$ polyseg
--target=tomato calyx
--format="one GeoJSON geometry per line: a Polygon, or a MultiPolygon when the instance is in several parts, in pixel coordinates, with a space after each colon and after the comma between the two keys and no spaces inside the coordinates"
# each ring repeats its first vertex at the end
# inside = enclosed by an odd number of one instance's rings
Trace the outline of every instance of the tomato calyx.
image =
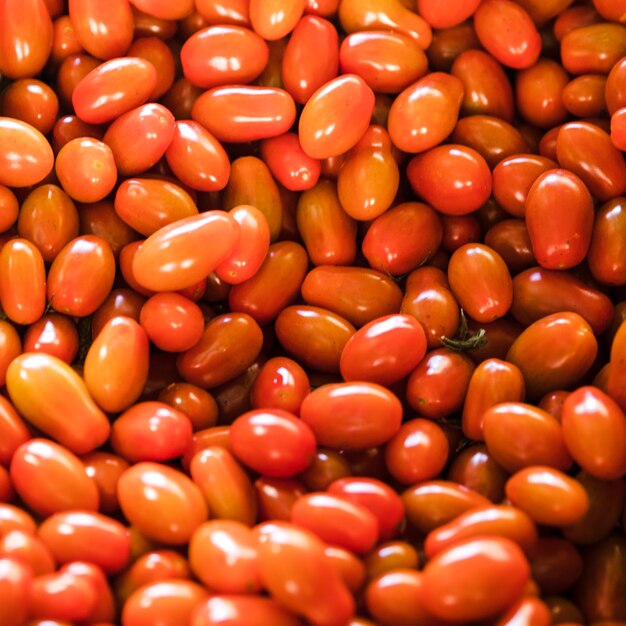
{"type": "Polygon", "coordinates": [[[461,352],[469,351],[482,348],[486,346],[488,342],[485,329],[481,328],[474,332],[470,331],[464,311],[460,309],[460,323],[454,338],[449,338],[445,336],[441,336],[441,343],[447,348],[454,351],[461,352]]]}

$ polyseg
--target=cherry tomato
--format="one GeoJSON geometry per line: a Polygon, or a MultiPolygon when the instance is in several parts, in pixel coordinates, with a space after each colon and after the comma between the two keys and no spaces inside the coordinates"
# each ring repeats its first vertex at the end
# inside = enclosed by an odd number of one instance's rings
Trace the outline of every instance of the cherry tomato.
{"type": "Polygon", "coordinates": [[[38,537],[22,530],[13,530],[3,535],[0,541],[0,554],[9,557],[16,558],[30,566],[35,576],[52,573],[56,568],[55,560],[50,550],[42,540],[38,537]]]}
{"type": "Polygon", "coordinates": [[[298,137],[295,133],[288,133],[276,137],[263,140],[260,145],[261,155],[274,177],[286,188],[293,191],[302,191],[314,187],[319,179],[321,168],[319,161],[308,156],[302,149],[298,137]]]}
{"type": "Polygon", "coordinates": [[[589,502],[586,492],[576,480],[557,470],[546,466],[535,465],[520,470],[509,479],[506,485],[506,495],[512,505],[524,511],[536,522],[540,524],[554,526],[568,526],[582,519],[589,507],[589,502]]]}
{"type": "Polygon", "coordinates": [[[310,391],[310,382],[306,373],[296,361],[283,357],[276,357],[267,361],[262,367],[252,386],[250,399],[253,409],[280,409],[298,415],[303,400],[310,391]]]}
{"type": "Polygon", "coordinates": [[[519,402],[502,402],[487,409],[483,414],[483,434],[488,451],[502,468],[511,473],[532,465],[545,465],[564,471],[568,470],[573,462],[564,436],[564,432],[556,418],[537,407],[519,402]]]}
{"type": "Polygon", "coordinates": [[[521,549],[512,540],[502,537],[481,537],[458,542],[440,552],[428,562],[424,570],[421,596],[427,611],[442,619],[458,621],[469,621],[492,617],[509,608],[522,594],[530,575],[530,567],[521,549]]]}
{"type": "Polygon", "coordinates": [[[292,2],[286,7],[278,0],[251,0],[249,10],[250,21],[253,28],[264,39],[270,41],[281,39],[290,33],[295,27],[303,13],[305,6],[305,0],[296,0],[292,2]]]}
{"type": "Polygon", "coordinates": [[[366,557],[365,562],[367,569],[368,578],[372,580],[387,572],[398,569],[418,569],[420,559],[417,550],[405,541],[396,540],[382,543],[366,557]]]}
{"type": "Polygon", "coordinates": [[[95,482],[88,476],[81,461],[67,449],[49,440],[41,439],[33,439],[21,445],[13,455],[10,468],[11,478],[16,491],[29,508],[44,517],[56,512],[75,510],[94,511],[98,510],[99,496],[95,482]]]}
{"type": "Polygon", "coordinates": [[[385,450],[385,457],[387,468],[394,479],[405,484],[413,484],[434,478],[439,475],[447,463],[449,452],[449,446],[448,441],[441,427],[429,420],[421,419],[413,419],[404,423],[399,430],[389,441],[385,450]]]}
{"type": "Polygon", "coordinates": [[[157,230],[146,241],[142,243],[133,260],[132,267],[137,280],[143,287],[157,291],[174,291],[188,287],[206,277],[232,250],[239,235],[239,225],[232,217],[220,211],[208,211],[202,214],[181,219],[157,230]],[[211,239],[213,245],[207,246],[207,238],[211,239]]]}
{"type": "Polygon", "coordinates": [[[24,336],[24,352],[42,352],[53,355],[69,364],[72,363],[77,354],[79,346],[79,338],[76,326],[71,319],[61,315],[49,314],[42,317],[28,328],[24,336]]]}
{"type": "Polygon", "coordinates": [[[436,0],[418,0],[417,5],[418,12],[433,28],[444,29],[454,26],[463,22],[471,16],[480,4],[479,0],[465,0],[452,6],[446,7],[441,6],[436,0]]]}
{"type": "Polygon", "coordinates": [[[298,626],[301,622],[290,612],[273,599],[260,596],[232,595],[213,595],[210,599],[200,604],[192,615],[191,626],[215,626],[220,623],[226,626],[264,626],[269,623],[275,626],[298,626]],[[224,615],[228,616],[224,622],[224,615]]]}
{"type": "Polygon", "coordinates": [[[118,482],[118,495],[120,506],[127,520],[148,538],[165,544],[176,545],[187,543],[195,530],[206,520],[208,513],[207,508],[199,488],[183,473],[164,465],[148,462],[143,462],[132,466],[123,473],[118,482]]]}
{"type": "Polygon", "coordinates": [[[14,359],[7,371],[7,389],[16,408],[22,416],[44,433],[52,437],[69,450],[78,454],[85,454],[102,445],[109,436],[110,428],[108,420],[92,399],[84,382],[70,366],[53,356],[42,353],[25,353],[14,359]],[[67,414],[74,416],[68,423],[67,414]]]}
{"type": "Polygon", "coordinates": [[[19,626],[27,620],[31,608],[29,599],[33,575],[30,567],[19,559],[8,557],[0,557],[0,621],[7,626],[19,626]]]}
{"type": "Polygon", "coordinates": [[[397,397],[387,389],[374,383],[362,382],[348,382],[324,385],[311,392],[303,401],[300,412],[301,419],[311,427],[319,444],[335,449],[350,450],[364,450],[383,444],[390,440],[399,429],[402,418],[402,407],[397,397]]]}
{"type": "Polygon", "coordinates": [[[82,457],[81,460],[84,464],[87,475],[94,480],[98,489],[100,498],[99,511],[103,513],[109,513],[119,510],[119,505],[117,495],[117,483],[122,473],[129,467],[129,463],[120,457],[116,455],[106,452],[93,452],[82,457]]]}
{"type": "Polygon", "coordinates": [[[9,465],[16,450],[31,437],[26,425],[13,406],[6,398],[0,395],[0,463],[5,466],[9,465]]]}
{"type": "Polygon", "coordinates": [[[210,445],[194,455],[191,461],[190,471],[193,481],[200,489],[213,517],[219,519],[234,520],[250,526],[256,521],[257,513],[257,504],[253,486],[248,476],[243,468],[227,448],[210,445]]]}
{"type": "Polygon", "coordinates": [[[456,144],[449,144],[435,147],[411,159],[407,169],[407,176],[414,192],[434,208],[447,215],[463,215],[473,212],[484,204],[491,194],[492,180],[488,165],[483,157],[474,149],[456,144]]]}
{"type": "Polygon", "coordinates": [[[613,67],[626,53],[626,44],[624,44],[625,27],[620,24],[615,24],[608,22],[586,24],[573,29],[564,35],[561,40],[561,61],[564,68],[572,74],[587,74],[591,73],[608,74],[613,67]]]}
{"type": "Polygon", "coordinates": [[[58,97],[51,87],[40,81],[32,79],[20,79],[11,84],[2,94],[1,106],[4,116],[18,119],[28,123],[45,135],[51,131],[55,123],[59,107],[58,97]]]}

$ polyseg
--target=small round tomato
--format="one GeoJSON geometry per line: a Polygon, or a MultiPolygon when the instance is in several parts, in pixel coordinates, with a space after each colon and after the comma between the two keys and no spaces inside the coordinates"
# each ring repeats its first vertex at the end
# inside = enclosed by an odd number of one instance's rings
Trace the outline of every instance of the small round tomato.
{"type": "Polygon", "coordinates": [[[541,537],[531,558],[531,568],[532,576],[543,593],[547,595],[565,593],[581,575],[583,567],[581,555],[575,546],[570,542],[559,537],[541,537]]]}
{"type": "Polygon", "coordinates": [[[24,336],[24,352],[42,352],[53,355],[69,364],[72,363],[77,354],[79,346],[79,338],[77,328],[71,318],[55,314],[49,314],[42,317],[28,328],[24,336]]]}
{"type": "Polygon", "coordinates": [[[284,357],[276,357],[267,361],[262,367],[252,386],[250,398],[253,409],[280,409],[299,416],[301,403],[310,391],[310,381],[304,369],[294,360],[284,357]]]}
{"type": "Polygon", "coordinates": [[[29,566],[18,558],[4,557],[0,558],[0,617],[1,623],[7,626],[19,626],[26,622],[31,608],[29,599],[33,574],[29,566]]]}
{"type": "Polygon", "coordinates": [[[93,452],[82,457],[81,460],[84,464],[87,475],[92,478],[98,488],[100,498],[99,511],[103,513],[110,513],[119,510],[119,505],[117,495],[117,485],[119,478],[125,470],[129,468],[129,463],[119,456],[106,452],[93,452]]]}
{"type": "Polygon", "coordinates": [[[228,626],[264,626],[270,624],[274,626],[299,626],[301,622],[297,619],[295,615],[273,599],[261,596],[243,595],[213,595],[212,597],[199,605],[192,616],[190,626],[213,626],[223,621],[223,616],[228,615],[228,626]]]}
{"type": "Polygon", "coordinates": [[[286,133],[280,136],[263,140],[260,145],[260,153],[273,176],[287,189],[294,191],[303,191],[316,185],[321,172],[321,167],[319,161],[308,156],[302,149],[297,134],[293,133],[286,133]]]}
{"type": "Polygon", "coordinates": [[[449,452],[449,443],[441,427],[432,421],[423,419],[413,419],[404,423],[399,430],[390,440],[385,449],[385,459],[388,470],[395,480],[405,484],[413,484],[434,478],[439,475],[447,463],[449,452]]]}
{"type": "Polygon", "coordinates": [[[85,468],[79,459],[67,449],[49,440],[41,439],[33,439],[26,442],[16,450],[11,461],[10,472],[13,485],[16,491],[29,508],[44,517],[56,512],[72,510],[97,511],[99,502],[98,490],[95,483],[87,474],[85,468]],[[60,484],[64,486],[62,490],[58,488],[60,484]]]}
{"type": "Polygon", "coordinates": [[[130,563],[130,538],[127,528],[120,523],[106,516],[91,511],[72,512],[56,513],[45,520],[40,527],[38,533],[40,538],[49,549],[57,562],[61,564],[76,561],[86,561],[100,567],[108,574],[118,573],[130,563]]]}
{"type": "Polygon", "coordinates": [[[193,481],[199,487],[210,510],[211,516],[217,519],[225,519],[238,521],[249,526],[253,525],[257,517],[257,505],[254,489],[246,472],[229,450],[213,442],[193,456],[190,466],[190,471],[193,481]]]}
{"type": "Polygon", "coordinates": [[[93,315],[91,319],[91,329],[92,339],[95,339],[107,322],[119,316],[130,318],[138,322],[141,308],[146,299],[134,291],[127,288],[121,289],[113,289],[107,297],[104,302],[93,315]]]}
{"type": "Polygon", "coordinates": [[[502,537],[473,538],[458,542],[440,552],[426,564],[423,575],[422,597],[426,610],[440,619],[458,621],[468,621],[484,619],[496,615],[509,607],[521,596],[530,576],[530,567],[521,549],[512,540],[502,537]]]}
{"type": "Polygon", "coordinates": [[[208,392],[195,385],[181,382],[182,383],[172,383],[160,392],[158,400],[184,413],[190,420],[194,431],[210,428],[216,425],[219,411],[217,404],[213,396],[208,392]]]}
{"type": "Polygon", "coordinates": [[[263,475],[273,477],[291,477],[303,471],[311,464],[314,457],[316,445],[315,437],[311,429],[306,423],[288,412],[278,409],[258,409],[243,414],[233,422],[230,432],[230,444],[234,455],[244,464],[263,475]]]}
{"type": "Polygon", "coordinates": [[[365,562],[368,578],[371,580],[389,571],[399,569],[408,569],[417,570],[420,562],[420,557],[416,549],[409,542],[397,540],[395,541],[388,541],[380,544],[366,557],[365,562]]]}
{"type": "Polygon", "coordinates": [[[118,495],[120,506],[127,520],[148,538],[165,544],[176,545],[187,543],[195,530],[206,520],[208,513],[206,504],[198,487],[183,473],[164,465],[147,462],[143,462],[132,466],[123,473],[118,482],[118,495]]]}
{"type": "Polygon", "coordinates": [[[164,292],[156,294],[148,299],[142,307],[140,315],[140,323],[152,343],[160,349],[170,352],[183,352],[193,347],[200,339],[204,330],[204,319],[201,308],[192,301],[185,297],[173,292],[164,292]]]}
{"type": "Polygon", "coordinates": [[[513,475],[506,484],[506,495],[511,504],[524,511],[536,522],[540,524],[559,527],[572,525],[582,519],[589,507],[589,500],[586,492],[576,480],[557,470],[546,466],[537,465],[524,468],[513,475]]]}
{"type": "Polygon", "coordinates": [[[483,444],[475,444],[467,447],[457,454],[448,469],[447,478],[482,495],[494,504],[504,501],[504,487],[509,475],[496,462],[483,444]]]}
{"type": "Polygon", "coordinates": [[[26,425],[13,406],[4,396],[0,396],[0,464],[8,467],[15,452],[19,446],[32,437],[26,425]]]}
{"type": "Polygon", "coordinates": [[[311,427],[319,444],[335,449],[350,450],[364,450],[378,446],[389,441],[399,429],[402,419],[402,407],[400,401],[391,391],[375,383],[361,382],[347,382],[323,385],[312,391],[303,401],[300,412],[301,419],[311,427]]]}
{"type": "Polygon", "coordinates": [[[13,530],[2,535],[0,539],[0,554],[9,557],[16,558],[24,562],[31,567],[34,575],[37,576],[54,572],[56,568],[55,558],[47,545],[38,537],[22,530],[13,530]]]}
{"type": "Polygon", "coordinates": [[[57,96],[51,87],[40,81],[32,79],[22,79],[16,81],[4,90],[2,97],[2,110],[4,115],[27,122],[46,136],[53,128],[58,112],[59,104],[57,96]]]}

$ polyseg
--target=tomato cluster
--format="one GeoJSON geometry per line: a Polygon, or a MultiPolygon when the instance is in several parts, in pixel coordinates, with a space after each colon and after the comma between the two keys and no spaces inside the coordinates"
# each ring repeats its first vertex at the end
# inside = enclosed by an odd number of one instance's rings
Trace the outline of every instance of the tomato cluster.
{"type": "Polygon", "coordinates": [[[546,626],[550,624],[626,626],[626,95],[626,1],[617,0],[0,0],[0,626],[546,626]]]}

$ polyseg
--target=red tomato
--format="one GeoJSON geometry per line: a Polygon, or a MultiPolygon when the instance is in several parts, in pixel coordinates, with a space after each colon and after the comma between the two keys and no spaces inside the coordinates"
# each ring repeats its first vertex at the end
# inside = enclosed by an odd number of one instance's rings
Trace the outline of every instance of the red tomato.
{"type": "Polygon", "coordinates": [[[33,439],[26,442],[15,451],[11,461],[10,472],[13,485],[17,493],[30,509],[44,517],[56,512],[76,510],[97,511],[99,502],[98,490],[95,483],[87,474],[82,462],[67,449],[51,441],[43,439],[33,439]]]}
{"type": "Polygon", "coordinates": [[[183,72],[186,78],[193,84],[204,89],[209,89],[218,85],[246,84],[258,77],[268,63],[269,49],[263,38],[251,30],[233,25],[223,25],[204,28],[195,33],[185,41],[180,54],[183,72]]]}
{"type": "Polygon", "coordinates": [[[482,495],[493,503],[500,503],[504,498],[504,489],[508,474],[497,464],[484,445],[476,444],[468,447],[459,452],[451,463],[447,473],[447,478],[482,495]]]}
{"type": "Polygon", "coordinates": [[[192,429],[190,420],[183,413],[160,402],[141,402],[129,408],[117,418],[112,427],[110,442],[113,449],[124,458],[131,462],[150,461],[164,461],[176,458],[182,455],[190,445],[192,436],[192,429]]]}
{"type": "Polygon", "coordinates": [[[311,427],[319,444],[335,449],[352,450],[364,450],[378,446],[390,440],[399,429],[402,419],[402,406],[397,397],[387,389],[374,383],[362,382],[348,382],[324,385],[311,392],[303,401],[300,412],[301,419],[311,427]]]}
{"type": "Polygon", "coordinates": [[[310,391],[310,381],[304,369],[294,360],[283,357],[276,357],[267,361],[262,367],[252,386],[250,397],[252,407],[256,409],[280,409],[291,413],[295,415],[299,415],[301,404],[310,391]]]}
{"type": "Polygon", "coordinates": [[[299,626],[300,622],[294,614],[282,607],[279,603],[272,599],[260,596],[232,595],[213,595],[210,599],[200,604],[192,615],[190,626],[216,626],[220,624],[224,626],[265,626],[269,624],[273,626],[299,626]],[[228,616],[225,621],[224,615],[228,616]]]}
{"type": "Polygon", "coordinates": [[[161,159],[172,142],[175,131],[175,120],[171,112],[160,104],[151,103],[140,106],[121,115],[111,124],[104,135],[103,140],[112,151],[118,171],[121,175],[126,176],[136,175],[149,169],[161,159]]]}
{"type": "Polygon", "coordinates": [[[478,37],[481,43],[491,55],[503,64],[514,69],[523,69],[534,65],[540,54],[542,46],[541,38],[530,16],[520,5],[510,0],[486,0],[481,3],[474,14],[474,26],[478,37]]]}
{"type": "Polygon", "coordinates": [[[281,39],[289,34],[295,27],[303,13],[305,6],[305,0],[295,0],[291,2],[286,6],[279,0],[251,0],[249,10],[250,21],[253,28],[263,39],[270,41],[281,39]]]}
{"type": "Polygon", "coordinates": [[[81,460],[84,464],[87,475],[93,479],[97,486],[99,491],[100,499],[99,511],[103,513],[109,513],[119,510],[119,505],[117,495],[117,483],[122,473],[129,467],[129,463],[117,455],[105,452],[93,452],[82,457],[81,460]]]}
{"type": "Polygon", "coordinates": [[[479,620],[494,616],[511,607],[513,603],[521,597],[530,575],[530,567],[521,549],[512,540],[502,537],[481,537],[461,541],[442,551],[429,561],[424,570],[421,596],[427,611],[441,619],[457,621],[479,620]]]}
{"type": "Polygon", "coordinates": [[[588,473],[603,480],[613,480],[623,477],[626,473],[626,418],[616,402],[600,390],[590,386],[580,388],[570,394],[564,403],[562,416],[563,434],[567,447],[578,464],[588,473]]]}
{"type": "Polygon", "coordinates": [[[286,45],[282,62],[282,78],[285,88],[298,104],[305,104],[315,91],[330,80],[337,76],[339,61],[339,45],[337,31],[331,23],[321,17],[305,15],[296,25],[286,45]]]}
{"type": "Polygon", "coordinates": [[[144,330],[136,321],[126,317],[113,317],[102,329],[90,347],[85,359],[84,368],[84,380],[95,401],[106,411],[112,413],[120,412],[135,402],[141,394],[147,381],[149,361],[149,345],[148,338],[144,330]]]}
{"type": "Polygon", "coordinates": [[[18,324],[32,324],[41,318],[46,304],[45,287],[45,271],[43,257],[35,245],[24,239],[13,239],[5,244],[0,251],[0,301],[3,311],[10,320],[18,324]]]}
{"type": "Polygon", "coordinates": [[[199,488],[183,473],[164,465],[147,462],[143,462],[132,466],[123,473],[118,482],[118,495],[120,506],[127,520],[149,539],[171,545],[178,545],[187,543],[196,529],[206,520],[208,513],[207,508],[199,488]]]}
{"type": "Polygon", "coordinates": [[[490,170],[484,158],[475,149],[457,144],[449,144],[435,147],[411,159],[407,169],[407,177],[415,193],[440,212],[449,215],[464,215],[475,211],[485,203],[491,194],[492,182],[490,170]]]}
{"type": "Polygon", "coordinates": [[[321,168],[319,161],[308,156],[302,149],[298,137],[295,133],[288,133],[276,137],[263,140],[260,145],[260,153],[273,176],[286,188],[293,191],[302,191],[314,187],[319,179],[321,168]]]}
{"type": "Polygon", "coordinates": [[[269,522],[256,527],[261,583],[280,604],[318,626],[331,626],[345,623],[355,612],[354,600],[341,578],[331,559],[324,553],[324,544],[311,533],[294,525],[283,522],[269,522]]]}
{"type": "Polygon", "coordinates": [[[426,336],[420,323],[409,315],[391,315],[377,319],[362,327],[348,340],[341,354],[340,367],[342,377],[347,381],[353,380],[374,382],[386,386],[397,382],[409,374],[423,358],[426,352],[426,336]],[[385,355],[383,359],[378,358],[381,353],[385,355]]]}
{"type": "Polygon", "coordinates": [[[108,574],[115,574],[127,566],[130,560],[130,538],[127,529],[120,523],[108,517],[94,512],[77,512],[57,513],[46,519],[39,529],[39,537],[49,549],[57,562],[62,564],[74,561],[87,561],[102,568],[108,574]]]}
{"type": "Polygon", "coordinates": [[[31,610],[30,599],[31,586],[33,574],[29,566],[18,558],[2,557],[0,561],[0,622],[6,626],[21,626],[27,619],[31,610]]]}
{"type": "Polygon", "coordinates": [[[193,481],[199,487],[210,510],[211,516],[218,519],[225,519],[238,521],[249,526],[253,525],[257,517],[257,504],[252,484],[246,472],[229,451],[213,442],[196,454],[191,461],[190,470],[193,481]]]}
{"type": "Polygon", "coordinates": [[[532,465],[546,465],[566,472],[573,463],[564,438],[564,433],[557,419],[537,407],[519,402],[502,402],[487,409],[483,414],[483,434],[488,451],[502,468],[511,473],[532,465]]]}
{"type": "Polygon", "coordinates": [[[44,67],[49,57],[52,48],[53,30],[51,17],[43,0],[27,0],[23,2],[12,0],[4,1],[0,9],[0,73],[10,78],[16,79],[38,75],[44,67]]]}
{"type": "Polygon", "coordinates": [[[299,139],[304,152],[314,158],[323,159],[341,154],[353,147],[361,138],[369,125],[374,106],[374,93],[359,76],[348,74],[329,81],[317,90],[307,101],[300,117],[299,126],[299,139]]]}
{"type": "Polygon", "coordinates": [[[35,128],[29,124],[9,117],[0,117],[0,144],[7,146],[12,146],[12,150],[3,150],[0,160],[0,184],[12,187],[27,187],[38,183],[48,176],[54,164],[54,156],[50,145],[45,137],[35,128]]]}
{"type": "Polygon", "coordinates": [[[260,591],[256,543],[252,530],[239,521],[213,520],[201,525],[195,532],[190,541],[189,548],[189,560],[191,568],[199,579],[210,589],[220,593],[253,593],[260,591]]]}
{"type": "Polygon", "coordinates": [[[157,76],[154,66],[148,61],[135,57],[121,57],[101,64],[81,80],[73,91],[72,102],[77,115],[81,120],[93,124],[101,124],[112,120],[142,104],[148,99],[156,85],[157,76]]]}
{"type": "Polygon", "coordinates": [[[248,86],[230,85],[211,89],[199,96],[192,108],[191,117],[205,128],[220,141],[234,143],[254,141],[281,135],[289,131],[295,121],[296,111],[294,100],[289,93],[278,87],[248,86]]]}
{"type": "Polygon", "coordinates": [[[396,481],[406,484],[413,484],[432,479],[439,475],[447,463],[449,452],[449,444],[442,428],[430,420],[420,419],[413,419],[404,423],[399,430],[389,441],[385,450],[385,459],[388,471],[396,481]]]}
{"type": "Polygon", "coordinates": [[[417,5],[417,11],[433,28],[444,29],[462,23],[472,15],[480,4],[480,0],[466,0],[447,7],[443,6],[435,0],[418,0],[417,5]]]}
{"type": "Polygon", "coordinates": [[[32,79],[20,79],[11,84],[3,93],[2,104],[3,113],[8,117],[20,119],[30,124],[46,136],[52,129],[58,114],[59,104],[57,95],[51,87],[40,81],[32,79]]]}
{"type": "Polygon", "coordinates": [[[608,22],[581,24],[579,28],[574,28],[565,34],[561,40],[561,61],[565,69],[572,74],[607,74],[626,53],[626,44],[624,44],[625,26],[608,22]]]}
{"type": "Polygon", "coordinates": [[[176,293],[168,292],[163,292],[150,297],[142,307],[140,315],[140,322],[150,341],[160,349],[171,352],[182,352],[193,347],[200,339],[204,330],[204,319],[201,308],[192,301],[176,293]]]}
{"type": "Polygon", "coordinates": [[[161,228],[142,243],[133,260],[133,271],[138,281],[143,287],[157,291],[174,291],[188,287],[196,283],[210,274],[215,268],[233,249],[239,236],[240,227],[232,217],[220,211],[208,211],[202,214],[182,219],[161,228]],[[207,239],[211,241],[211,245],[207,245],[207,239]]]}
{"type": "Polygon", "coordinates": [[[16,450],[31,437],[30,433],[26,425],[13,406],[4,396],[0,396],[0,464],[8,467],[16,450]]]}
{"type": "Polygon", "coordinates": [[[22,530],[13,530],[3,535],[0,541],[0,553],[4,556],[16,558],[25,563],[32,568],[33,574],[37,576],[54,572],[56,568],[55,559],[51,551],[42,540],[38,537],[22,530]]]}
{"type": "Polygon", "coordinates": [[[278,409],[258,409],[243,414],[233,422],[230,432],[230,444],[234,455],[243,463],[262,475],[272,477],[289,477],[300,473],[310,465],[314,457],[316,446],[315,436],[307,424],[288,412],[278,409]]]}
{"type": "Polygon", "coordinates": [[[211,394],[197,386],[187,383],[172,383],[165,388],[158,396],[158,400],[173,407],[187,415],[191,422],[194,431],[205,429],[215,426],[218,416],[219,409],[215,400],[211,394]]]}
{"type": "Polygon", "coordinates": [[[185,0],[178,2],[174,6],[166,0],[132,0],[131,4],[140,11],[156,18],[164,20],[180,20],[189,16],[194,11],[194,4],[192,0],[185,0]]]}
{"type": "Polygon", "coordinates": [[[70,366],[53,356],[41,353],[27,353],[19,356],[11,364],[7,372],[7,389],[16,408],[22,416],[44,433],[52,437],[68,449],[77,454],[85,454],[102,445],[109,436],[110,426],[105,414],[99,409],[91,397],[84,382],[70,366]],[[74,419],[68,422],[67,415],[72,415],[74,419]]]}
{"type": "Polygon", "coordinates": [[[291,521],[298,526],[307,529],[315,534],[325,543],[343,548],[357,554],[363,554],[369,552],[378,541],[378,522],[374,514],[365,507],[357,503],[350,502],[339,496],[327,493],[318,492],[308,494],[298,499],[294,504],[291,510],[291,521]]]}
{"type": "Polygon", "coordinates": [[[572,525],[582,519],[589,507],[589,500],[586,492],[576,480],[557,470],[549,467],[536,465],[524,468],[513,475],[506,484],[506,496],[512,505],[524,511],[536,522],[540,524],[559,527],[572,525]]]}

